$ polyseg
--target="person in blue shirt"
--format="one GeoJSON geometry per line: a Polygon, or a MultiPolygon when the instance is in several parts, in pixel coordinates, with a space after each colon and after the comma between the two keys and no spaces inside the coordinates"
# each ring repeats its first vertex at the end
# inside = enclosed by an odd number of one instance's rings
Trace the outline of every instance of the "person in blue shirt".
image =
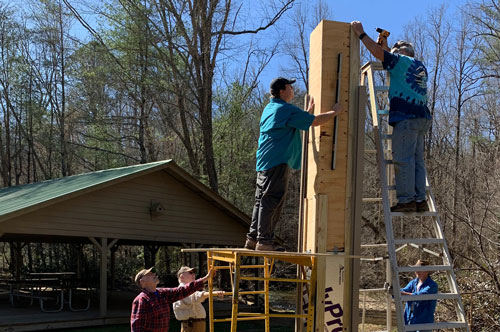
{"type": "Polygon", "coordinates": [[[427,106],[427,70],[422,62],[414,58],[414,49],[410,42],[400,41],[396,42],[391,50],[387,47],[387,38],[379,36],[378,43],[372,40],[364,31],[362,24],[354,20],[351,24],[354,31],[373,56],[382,61],[383,66],[390,74],[389,97],[390,101],[389,124],[393,126],[392,143],[392,154],[395,171],[396,193],[398,203],[391,208],[391,212],[421,212],[428,211],[428,206],[426,198],[426,172],[424,160],[424,137],[431,124],[431,115],[427,106]]]}
{"type": "Polygon", "coordinates": [[[344,109],[337,103],[331,111],[325,112],[315,116],[311,113],[314,108],[314,101],[311,97],[307,112],[289,103],[295,97],[292,85],[295,81],[279,77],[271,82],[270,89],[271,98],[269,104],[264,108],[260,122],[260,133],[256,158],[256,168],[257,174],[255,200],[252,216],[252,220],[245,244],[246,249],[270,251],[283,251],[285,250],[274,242],[274,230],[279,220],[285,201],[290,173],[290,169],[300,169],[302,148],[300,130],[308,130],[310,126],[317,126],[323,124],[332,119],[344,109]]]}
{"type": "MultiPolygon", "coordinates": [[[[404,317],[405,325],[412,325],[419,324],[434,323],[434,314],[437,302],[436,300],[426,300],[424,301],[408,301],[405,306],[404,317]]],[[[416,277],[408,283],[405,287],[400,289],[401,295],[413,295],[436,294],[438,291],[438,286],[436,282],[432,280],[428,271],[415,272],[416,277]]],[[[425,266],[429,265],[429,262],[425,260],[418,260],[414,266],[425,266]]],[[[419,332],[431,332],[431,330],[420,330],[419,332]]]]}

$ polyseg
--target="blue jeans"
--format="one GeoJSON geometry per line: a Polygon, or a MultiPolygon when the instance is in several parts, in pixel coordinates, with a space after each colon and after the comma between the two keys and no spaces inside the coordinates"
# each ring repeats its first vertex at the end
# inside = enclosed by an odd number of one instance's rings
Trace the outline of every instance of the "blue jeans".
{"type": "Polygon", "coordinates": [[[404,120],[396,123],[393,128],[392,141],[392,154],[395,172],[396,192],[398,203],[408,203],[414,201],[422,201],[426,199],[426,192],[425,188],[426,182],[426,173],[424,161],[424,137],[431,124],[431,120],[422,118],[404,120]]]}

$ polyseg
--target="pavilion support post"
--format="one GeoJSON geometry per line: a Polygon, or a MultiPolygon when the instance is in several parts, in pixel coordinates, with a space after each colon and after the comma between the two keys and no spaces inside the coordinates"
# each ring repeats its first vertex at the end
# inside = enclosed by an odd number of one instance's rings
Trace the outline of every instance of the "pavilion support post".
{"type": "MultiPolygon", "coordinates": [[[[100,238],[100,244],[94,237],[88,237],[91,241],[96,247],[100,252],[100,295],[99,293],[100,300],[100,304],[99,309],[100,317],[105,317],[107,313],[107,269],[108,259],[107,254],[110,249],[108,245],[108,239],[104,237],[100,238]]],[[[112,244],[116,244],[116,238],[112,243],[112,244]]]]}
{"type": "Polygon", "coordinates": [[[107,242],[107,238],[102,237],[100,240],[101,244],[101,255],[100,278],[100,316],[105,318],[107,311],[107,265],[108,261],[107,256],[108,247],[107,242]]]}

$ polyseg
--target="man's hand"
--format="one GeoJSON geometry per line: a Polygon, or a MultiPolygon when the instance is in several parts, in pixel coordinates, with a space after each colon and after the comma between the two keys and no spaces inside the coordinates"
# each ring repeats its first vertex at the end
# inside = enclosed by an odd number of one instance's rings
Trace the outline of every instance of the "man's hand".
{"type": "Polygon", "coordinates": [[[336,113],[334,114],[337,115],[342,112],[344,111],[344,110],[343,106],[339,103],[337,103],[333,106],[332,111],[336,113]]]}
{"type": "MultiPolygon", "coordinates": [[[[361,41],[366,47],[374,57],[382,61],[384,60],[384,48],[371,39],[368,35],[364,36],[361,41]]],[[[351,24],[351,28],[352,26],[354,32],[359,36],[364,33],[364,29],[362,24],[358,21],[352,21],[351,24]]]]}
{"type": "Polygon", "coordinates": [[[213,268],[209,268],[211,269],[209,270],[207,275],[200,279],[204,281],[202,282],[206,282],[210,279],[213,278],[216,272],[217,271],[213,268]]]}
{"type": "MultiPolygon", "coordinates": [[[[212,293],[219,297],[222,298],[224,297],[224,291],[216,291],[212,293]]],[[[205,291],[202,296],[203,296],[202,302],[203,301],[207,298],[209,297],[210,293],[205,291]]]]}
{"type": "Polygon", "coordinates": [[[388,42],[387,37],[383,36],[380,33],[377,40],[377,44],[378,44],[385,50],[389,52],[390,52],[390,50],[388,46],[388,42]]]}
{"type": "Polygon", "coordinates": [[[359,36],[363,33],[364,33],[364,29],[362,23],[358,21],[352,21],[351,23],[351,27],[352,27],[354,32],[359,36]]]}
{"type": "Polygon", "coordinates": [[[327,112],[316,115],[312,123],[312,126],[316,126],[321,125],[331,120],[343,111],[343,106],[339,103],[338,103],[333,106],[332,110],[327,112]]]}
{"type": "Polygon", "coordinates": [[[309,102],[306,112],[307,110],[307,112],[312,114],[313,113],[315,104],[314,103],[314,98],[312,96],[308,96],[311,98],[309,98],[309,102]]]}

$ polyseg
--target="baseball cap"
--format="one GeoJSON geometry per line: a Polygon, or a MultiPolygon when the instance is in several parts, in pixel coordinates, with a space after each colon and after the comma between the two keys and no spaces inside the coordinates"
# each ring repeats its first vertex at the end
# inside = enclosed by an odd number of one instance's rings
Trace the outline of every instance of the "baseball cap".
{"type": "Polygon", "coordinates": [[[184,266],[180,268],[177,273],[177,277],[179,278],[179,276],[183,273],[187,272],[191,272],[195,270],[196,269],[186,266],[184,266]]]}
{"type": "MultiPolygon", "coordinates": [[[[430,265],[429,261],[421,259],[418,259],[414,266],[414,267],[421,266],[426,266],[430,265]]],[[[427,271],[429,274],[430,276],[432,273],[432,271],[427,271]]]]}
{"type": "Polygon", "coordinates": [[[429,264],[430,263],[426,260],[424,260],[418,259],[414,266],[428,266],[429,264]]]}
{"type": "Polygon", "coordinates": [[[143,269],[138,272],[135,277],[135,283],[140,287],[141,287],[140,282],[141,278],[147,274],[151,272],[154,273],[156,273],[156,271],[155,267],[152,267],[148,269],[143,269]]]}
{"type": "Polygon", "coordinates": [[[278,95],[280,90],[284,90],[286,85],[295,83],[297,81],[294,79],[288,79],[281,77],[279,77],[272,80],[270,86],[270,90],[272,95],[278,95]]]}
{"type": "Polygon", "coordinates": [[[404,40],[399,40],[399,41],[395,43],[391,49],[391,53],[401,53],[401,51],[405,51],[409,56],[414,57],[415,55],[414,49],[412,44],[411,43],[404,40]]]}

